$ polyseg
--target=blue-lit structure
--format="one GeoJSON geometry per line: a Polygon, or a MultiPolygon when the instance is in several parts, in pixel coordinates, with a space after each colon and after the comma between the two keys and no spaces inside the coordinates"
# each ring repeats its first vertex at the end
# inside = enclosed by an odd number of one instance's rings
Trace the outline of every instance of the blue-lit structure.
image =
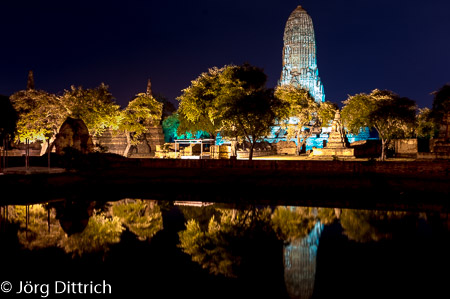
{"type": "MultiPolygon", "coordinates": [[[[321,103],[325,101],[325,94],[323,85],[319,76],[317,61],[315,36],[312,19],[305,10],[299,5],[290,15],[286,23],[284,34],[284,41],[281,78],[278,82],[278,86],[289,85],[294,85],[308,90],[317,103],[321,103]]],[[[306,152],[315,148],[323,148],[326,143],[331,127],[323,127],[306,139],[306,152]]],[[[277,125],[271,127],[271,133],[264,137],[264,141],[271,143],[276,143],[280,141],[292,141],[297,142],[296,138],[287,139],[285,127],[277,125]]],[[[360,134],[347,134],[348,143],[370,139],[379,139],[375,132],[370,132],[368,128],[361,128],[360,134]]],[[[289,118],[289,125],[294,126],[298,125],[298,121],[295,117],[289,118]]],[[[216,137],[216,145],[220,145],[225,142],[219,133],[216,137]]],[[[192,138],[189,135],[185,138],[192,138]]],[[[300,142],[304,142],[301,138],[300,142]]]]}
{"type": "Polygon", "coordinates": [[[284,275],[287,292],[291,298],[300,298],[304,299],[311,298],[313,294],[315,280],[317,251],[319,245],[319,241],[324,225],[318,220],[310,233],[305,237],[301,239],[298,239],[284,246],[284,275]]]}
{"type": "Polygon", "coordinates": [[[324,89],[319,76],[317,64],[315,36],[312,20],[305,10],[300,5],[290,14],[285,27],[284,36],[283,59],[283,66],[279,85],[292,85],[301,87],[309,91],[312,97],[318,102],[325,102],[325,96],[324,89]]]}
{"type": "MultiPolygon", "coordinates": [[[[285,85],[294,85],[306,89],[317,103],[325,102],[325,94],[323,85],[319,76],[316,51],[315,35],[312,20],[304,8],[299,5],[290,15],[286,23],[284,34],[283,61],[281,77],[278,83],[280,86],[285,85]]],[[[306,150],[312,150],[312,148],[322,148],[326,143],[331,127],[323,127],[321,131],[314,134],[306,140],[306,150]]],[[[265,141],[272,143],[280,141],[296,141],[296,139],[286,140],[284,127],[276,126],[271,127],[271,134],[265,138],[265,141]]],[[[352,134],[347,135],[349,143],[370,139],[377,139],[377,136],[367,128],[361,128],[360,133],[356,135],[352,134]]],[[[291,118],[289,122],[292,125],[297,125],[296,118],[291,118]]]]}

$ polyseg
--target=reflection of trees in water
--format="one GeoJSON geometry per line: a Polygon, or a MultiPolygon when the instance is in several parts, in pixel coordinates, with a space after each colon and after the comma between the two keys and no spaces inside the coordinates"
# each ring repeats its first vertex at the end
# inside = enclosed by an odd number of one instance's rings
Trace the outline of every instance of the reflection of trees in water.
{"type": "MultiPolygon", "coordinates": [[[[254,245],[259,242],[255,238],[272,240],[275,244],[281,241],[287,243],[298,243],[313,231],[317,231],[316,226],[322,216],[324,224],[335,220],[334,209],[305,208],[301,207],[277,207],[273,212],[271,208],[253,208],[245,210],[209,208],[208,210],[209,218],[208,225],[200,225],[207,222],[203,213],[197,219],[194,212],[190,211],[187,215],[188,220],[184,231],[179,232],[180,240],[180,246],[184,252],[190,255],[193,261],[197,262],[212,273],[236,278],[242,270],[241,266],[249,256],[245,256],[245,252],[251,255],[251,247],[254,251],[261,250],[254,245]],[[238,246],[245,246],[246,251],[238,246]]],[[[294,259],[295,251],[290,250],[294,259]]]]}
{"type": "Polygon", "coordinates": [[[19,224],[18,238],[23,247],[30,250],[54,247],[62,248],[65,252],[80,256],[85,253],[104,252],[108,250],[110,245],[119,242],[121,233],[123,229],[121,223],[117,217],[108,217],[105,213],[94,210],[82,232],[72,233],[70,235],[63,230],[62,226],[65,222],[58,221],[58,216],[55,209],[47,210],[45,206],[40,204],[30,206],[29,213],[29,221],[27,226],[25,215],[25,207],[17,206],[9,207],[15,212],[16,217],[11,217],[11,220],[19,224]]]}
{"type": "Polygon", "coordinates": [[[9,206],[8,208],[11,221],[19,224],[18,238],[23,247],[31,250],[57,246],[61,239],[65,238],[65,234],[56,216],[56,211],[53,209],[49,209],[46,205],[37,204],[29,206],[29,221],[27,226],[26,219],[26,206],[9,206]]]}
{"type": "Polygon", "coordinates": [[[317,251],[319,244],[319,240],[324,224],[332,223],[336,218],[334,209],[324,208],[298,207],[280,207],[276,208],[272,216],[272,221],[274,229],[281,240],[285,242],[283,251],[284,259],[284,275],[286,288],[288,293],[291,298],[309,298],[312,296],[315,282],[316,264],[317,251]]]}
{"type": "Polygon", "coordinates": [[[403,233],[406,227],[415,229],[419,215],[405,212],[395,211],[380,211],[358,210],[348,210],[346,209],[341,212],[340,222],[346,236],[351,240],[359,242],[379,241],[385,239],[391,239],[396,232],[403,233]]]}
{"type": "Polygon", "coordinates": [[[207,230],[210,221],[212,217],[220,219],[221,214],[218,208],[221,205],[217,203],[213,205],[199,207],[189,206],[178,206],[178,208],[183,214],[187,222],[192,219],[196,220],[202,230],[207,230]]]}
{"type": "Polygon", "coordinates": [[[323,225],[333,222],[336,217],[333,209],[325,208],[297,207],[290,207],[278,206],[272,214],[272,219],[273,227],[280,239],[286,242],[290,242],[307,236],[316,224],[319,219],[323,225]]]}
{"type": "Polygon", "coordinates": [[[163,228],[163,223],[161,210],[156,201],[144,200],[125,199],[112,204],[112,211],[113,215],[119,217],[119,218],[125,226],[141,240],[151,239],[155,234],[163,228]]]}
{"type": "Polygon", "coordinates": [[[18,224],[18,240],[23,247],[30,250],[52,247],[62,248],[66,253],[80,256],[86,253],[103,252],[108,251],[111,245],[119,242],[125,226],[141,240],[150,238],[158,231],[162,229],[162,216],[158,205],[154,202],[139,200],[124,200],[99,209],[93,209],[92,203],[84,204],[56,204],[57,208],[51,208],[47,205],[38,204],[29,206],[28,222],[26,218],[26,206],[8,206],[8,221],[18,224]],[[80,206],[84,207],[91,211],[80,212],[80,206]]]}
{"type": "Polygon", "coordinates": [[[265,246],[269,247],[278,242],[270,226],[270,217],[271,211],[269,208],[261,209],[252,208],[247,210],[225,209],[217,209],[221,216],[216,217],[214,212],[210,219],[207,228],[202,228],[197,219],[189,219],[186,225],[186,230],[179,232],[180,241],[179,245],[185,253],[191,255],[193,261],[199,263],[202,267],[207,269],[214,274],[221,274],[228,277],[237,277],[249,269],[243,269],[242,265],[255,265],[256,262],[263,263],[265,262],[252,260],[265,246]]]}
{"type": "Polygon", "coordinates": [[[83,253],[102,252],[108,251],[111,244],[118,243],[123,229],[122,223],[118,217],[111,216],[107,216],[103,213],[98,213],[95,210],[94,213],[89,219],[88,225],[86,227],[81,233],[77,233],[62,239],[63,243],[61,245],[67,253],[77,254],[81,256],[83,253]]]}

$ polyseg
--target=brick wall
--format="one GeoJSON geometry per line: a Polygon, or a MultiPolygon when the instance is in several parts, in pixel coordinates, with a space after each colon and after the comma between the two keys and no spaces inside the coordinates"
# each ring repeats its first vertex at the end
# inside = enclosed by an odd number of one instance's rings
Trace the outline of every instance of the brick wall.
{"type": "Polygon", "coordinates": [[[349,161],[296,161],[262,160],[253,161],[243,160],[190,160],[168,159],[134,159],[134,161],[126,161],[120,162],[118,166],[123,167],[135,165],[136,166],[152,168],[209,168],[256,169],[267,170],[296,171],[314,174],[325,174],[329,173],[338,174],[355,174],[370,173],[391,175],[428,176],[439,176],[448,177],[450,172],[450,161],[407,161],[403,162],[393,161],[389,161],[383,162],[379,161],[371,162],[349,161]]]}

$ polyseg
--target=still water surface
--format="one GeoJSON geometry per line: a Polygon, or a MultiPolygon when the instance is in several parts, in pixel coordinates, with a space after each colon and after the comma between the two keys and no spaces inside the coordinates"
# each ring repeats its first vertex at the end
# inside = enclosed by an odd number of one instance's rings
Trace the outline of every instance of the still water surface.
{"type": "Polygon", "coordinates": [[[0,283],[8,280],[12,289],[7,293],[0,292],[0,296],[35,298],[49,297],[94,298],[119,295],[134,298],[229,298],[413,298],[448,298],[449,284],[450,223],[448,214],[424,212],[380,211],[284,206],[246,206],[192,202],[163,202],[135,199],[125,199],[114,202],[64,200],[28,206],[1,206],[0,247],[1,260],[0,283]],[[93,294],[95,290],[101,292],[104,284],[109,285],[104,294],[93,294]],[[27,295],[22,289],[24,284],[30,284],[27,295]],[[77,290],[77,284],[87,287],[77,290]]]}

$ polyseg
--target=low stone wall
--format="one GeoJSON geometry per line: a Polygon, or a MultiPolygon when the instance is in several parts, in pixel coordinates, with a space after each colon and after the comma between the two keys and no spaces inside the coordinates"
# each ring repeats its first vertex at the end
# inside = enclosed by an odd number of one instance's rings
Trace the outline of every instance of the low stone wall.
{"type": "Polygon", "coordinates": [[[273,145],[275,147],[277,156],[278,155],[295,155],[297,147],[295,142],[293,141],[280,141],[271,145],[273,145]]]}
{"type": "Polygon", "coordinates": [[[359,158],[362,157],[369,158],[373,158],[380,157],[381,153],[381,140],[362,140],[360,141],[356,141],[352,143],[350,143],[350,147],[354,149],[354,153],[355,157],[359,158]]]}
{"type": "Polygon", "coordinates": [[[334,157],[334,156],[348,158],[355,158],[354,153],[354,149],[352,148],[330,148],[324,147],[326,148],[313,148],[313,156],[334,157]]]}
{"type": "MultiPolygon", "coordinates": [[[[24,149],[11,149],[7,151],[7,154],[8,157],[13,157],[11,156],[18,157],[25,156],[26,154],[26,150],[24,149]]],[[[32,156],[40,156],[41,150],[39,149],[30,149],[29,151],[29,155],[32,156]]],[[[5,153],[6,151],[4,151],[5,155],[6,153],[5,153]]]]}
{"type": "Polygon", "coordinates": [[[419,152],[417,155],[417,159],[420,160],[439,160],[441,159],[446,160],[450,160],[450,153],[431,152],[419,152]]]}
{"type": "Polygon", "coordinates": [[[253,161],[243,160],[230,160],[226,159],[220,160],[194,160],[172,159],[128,159],[122,161],[113,163],[112,167],[132,167],[165,168],[169,169],[184,168],[200,169],[205,168],[221,169],[225,168],[242,169],[256,169],[278,171],[289,171],[302,172],[306,174],[356,174],[354,175],[369,173],[384,175],[427,176],[450,177],[450,161],[445,160],[435,161],[374,161],[367,162],[355,161],[319,161],[315,160],[303,161],[269,160],[257,160],[253,161]]]}
{"type": "Polygon", "coordinates": [[[418,152],[418,144],[417,139],[395,139],[394,141],[395,153],[396,157],[416,157],[418,152]]]}
{"type": "MultiPolygon", "coordinates": [[[[161,147],[164,143],[164,137],[161,125],[148,127],[148,132],[144,134],[144,140],[140,143],[131,147],[128,156],[133,158],[144,157],[154,157],[157,150],[157,146],[161,147]]],[[[92,139],[95,145],[102,147],[107,151],[105,152],[121,155],[123,155],[125,150],[127,146],[127,138],[125,132],[121,131],[115,131],[110,129],[106,129],[101,136],[97,136],[92,139]]]]}
{"type": "MultiPolygon", "coordinates": [[[[253,153],[253,157],[262,157],[267,156],[276,155],[276,152],[272,150],[254,150],[253,153]]],[[[245,159],[249,158],[250,151],[243,151],[241,150],[237,152],[237,158],[241,159],[245,159]]]]}

